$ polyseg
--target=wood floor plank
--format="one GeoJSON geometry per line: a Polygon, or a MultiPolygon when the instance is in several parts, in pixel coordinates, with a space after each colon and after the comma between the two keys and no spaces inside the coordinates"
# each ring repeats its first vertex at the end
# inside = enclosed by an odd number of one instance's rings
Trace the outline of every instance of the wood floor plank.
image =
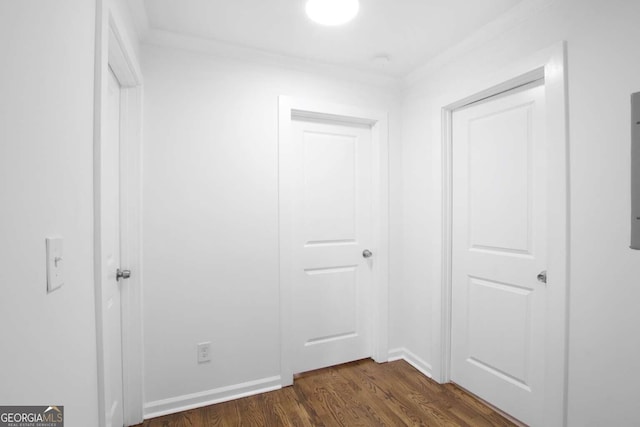
{"type": "Polygon", "coordinates": [[[265,402],[266,406],[272,410],[277,415],[278,421],[278,425],[289,427],[293,427],[314,426],[308,413],[298,400],[293,387],[287,387],[287,388],[274,392],[267,393],[265,402]]]}
{"type": "MultiPolygon", "coordinates": [[[[408,398],[408,394],[412,392],[414,388],[410,386],[408,382],[398,381],[397,377],[389,375],[387,371],[383,369],[381,371],[380,366],[371,365],[361,371],[364,378],[368,378],[376,383],[380,389],[384,390],[388,401],[391,406],[401,418],[410,422],[410,425],[422,425],[426,421],[426,425],[443,426],[449,425],[446,419],[441,416],[440,412],[420,402],[414,401],[408,398]]],[[[414,374],[420,374],[414,370],[414,374]]]]}
{"type": "Polygon", "coordinates": [[[405,361],[378,364],[368,359],[297,375],[293,386],[270,392],[148,420],[135,427],[281,427],[321,427],[426,426],[430,427],[449,426],[461,427],[466,426],[476,427],[495,426],[510,427],[515,425],[488,406],[454,384],[441,385],[423,375],[405,361]]]}
{"type": "Polygon", "coordinates": [[[403,425],[402,418],[398,416],[388,404],[389,397],[371,380],[362,376],[356,369],[343,369],[342,374],[352,382],[357,384],[360,383],[358,398],[362,401],[366,402],[366,408],[376,419],[377,425],[392,426],[403,425]]]}

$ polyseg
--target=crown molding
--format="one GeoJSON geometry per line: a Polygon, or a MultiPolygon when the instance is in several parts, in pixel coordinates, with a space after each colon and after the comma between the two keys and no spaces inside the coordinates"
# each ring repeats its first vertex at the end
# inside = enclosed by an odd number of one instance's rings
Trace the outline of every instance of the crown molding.
{"type": "Polygon", "coordinates": [[[310,60],[277,54],[257,49],[232,44],[211,39],[200,38],[168,31],[155,29],[148,29],[140,40],[143,45],[154,46],[183,50],[200,53],[217,57],[281,68],[362,83],[368,85],[399,90],[403,84],[402,78],[368,71],[310,60]]]}
{"type": "Polygon", "coordinates": [[[531,18],[552,5],[556,0],[524,0],[504,14],[487,24],[477,31],[460,42],[448,48],[425,63],[417,67],[404,77],[404,85],[406,90],[423,81],[433,74],[454,61],[459,58],[499,37],[509,30],[520,25],[531,18]]]}
{"type": "Polygon", "coordinates": [[[367,84],[373,86],[406,91],[461,57],[499,37],[506,32],[528,20],[553,4],[557,0],[524,0],[508,11],[458,43],[446,49],[442,52],[403,76],[396,76],[364,69],[333,64],[284,55],[240,45],[151,28],[143,0],[127,0],[128,4],[141,44],[195,52],[217,57],[287,69],[367,84]]]}

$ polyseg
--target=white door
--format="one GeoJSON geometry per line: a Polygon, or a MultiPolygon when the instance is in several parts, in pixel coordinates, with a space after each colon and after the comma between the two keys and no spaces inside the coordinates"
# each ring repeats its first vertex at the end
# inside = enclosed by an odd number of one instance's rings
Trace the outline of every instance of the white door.
{"type": "Polygon", "coordinates": [[[292,289],[292,333],[294,344],[293,369],[298,373],[372,356],[370,310],[371,301],[372,271],[375,254],[369,257],[363,256],[372,243],[372,144],[371,131],[368,126],[348,125],[315,121],[292,120],[296,162],[292,289]]]}
{"type": "Polygon", "coordinates": [[[546,269],[547,232],[546,209],[546,154],[544,85],[537,85],[499,96],[454,112],[453,117],[453,212],[451,377],[453,381],[519,420],[531,425],[540,425],[544,413],[545,343],[545,317],[546,285],[536,277],[546,269]]]}
{"type": "Polygon", "coordinates": [[[120,157],[120,100],[121,88],[113,72],[109,69],[107,109],[105,128],[101,151],[101,200],[100,207],[102,271],[102,300],[105,397],[105,413],[107,426],[119,427],[123,426],[122,342],[121,337],[121,308],[120,287],[123,280],[117,281],[116,272],[120,266],[120,157]]]}

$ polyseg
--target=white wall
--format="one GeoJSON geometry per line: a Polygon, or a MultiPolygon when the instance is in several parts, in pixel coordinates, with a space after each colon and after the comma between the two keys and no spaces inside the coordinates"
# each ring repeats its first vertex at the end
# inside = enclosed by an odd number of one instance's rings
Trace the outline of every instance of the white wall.
{"type": "MultiPolygon", "coordinates": [[[[158,400],[176,398],[169,406],[176,407],[186,403],[183,396],[277,376],[280,372],[278,238],[278,113],[278,95],[310,98],[389,111],[392,171],[399,171],[399,96],[396,88],[387,89],[287,69],[218,58],[198,53],[143,46],[142,63],[145,78],[144,217],[144,278],[145,394],[147,413],[158,409],[158,400]],[[196,343],[211,340],[213,363],[196,364],[196,343]]],[[[399,225],[399,190],[392,194],[392,223],[399,225]]],[[[401,184],[392,177],[392,189],[398,190],[401,184]]],[[[394,239],[392,249],[400,245],[394,239]]]]}
{"type": "Polygon", "coordinates": [[[639,395],[637,385],[640,380],[640,342],[637,331],[640,320],[640,252],[629,250],[630,185],[629,181],[630,119],[629,93],[640,91],[640,57],[637,50],[640,37],[640,2],[624,0],[568,0],[552,2],[526,2],[521,9],[528,11],[522,16],[516,11],[510,20],[505,19],[493,25],[411,77],[412,85],[407,91],[403,109],[403,205],[404,230],[403,243],[405,280],[403,287],[404,324],[409,326],[404,336],[406,347],[428,361],[433,360],[431,334],[432,322],[431,291],[440,285],[440,182],[441,107],[469,95],[476,82],[489,78],[505,67],[561,40],[568,41],[571,211],[571,264],[568,422],[570,426],[637,425],[636,405],[639,395]]]}
{"type": "Polygon", "coordinates": [[[0,234],[3,244],[0,250],[0,283],[3,293],[0,303],[0,402],[4,405],[65,405],[66,425],[71,427],[97,425],[97,396],[95,322],[92,258],[92,181],[94,42],[95,2],[83,0],[60,0],[55,2],[39,1],[0,1],[0,53],[2,60],[0,71],[0,234]],[[45,260],[45,236],[58,235],[64,237],[64,263],[65,285],[51,294],[46,293],[45,260]]]}

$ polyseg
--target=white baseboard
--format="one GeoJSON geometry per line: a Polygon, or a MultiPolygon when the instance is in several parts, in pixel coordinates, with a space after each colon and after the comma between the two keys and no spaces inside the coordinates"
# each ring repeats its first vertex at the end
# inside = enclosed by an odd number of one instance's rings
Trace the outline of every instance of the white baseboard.
{"type": "MultiPolygon", "coordinates": [[[[218,388],[201,392],[160,400],[149,402],[144,405],[144,418],[148,419],[219,403],[275,390],[282,388],[281,376],[275,376],[266,378],[218,388]]],[[[426,376],[432,378],[432,366],[406,348],[397,348],[389,351],[389,361],[404,360],[426,376]]]]}
{"type": "Polygon", "coordinates": [[[146,403],[144,406],[144,418],[148,419],[170,414],[241,398],[282,388],[280,376],[275,376],[205,391],[161,400],[146,403]]]}
{"type": "Polygon", "coordinates": [[[404,360],[415,368],[423,374],[429,378],[432,378],[432,366],[428,363],[409,350],[405,348],[397,348],[389,351],[389,361],[404,360]]]}

